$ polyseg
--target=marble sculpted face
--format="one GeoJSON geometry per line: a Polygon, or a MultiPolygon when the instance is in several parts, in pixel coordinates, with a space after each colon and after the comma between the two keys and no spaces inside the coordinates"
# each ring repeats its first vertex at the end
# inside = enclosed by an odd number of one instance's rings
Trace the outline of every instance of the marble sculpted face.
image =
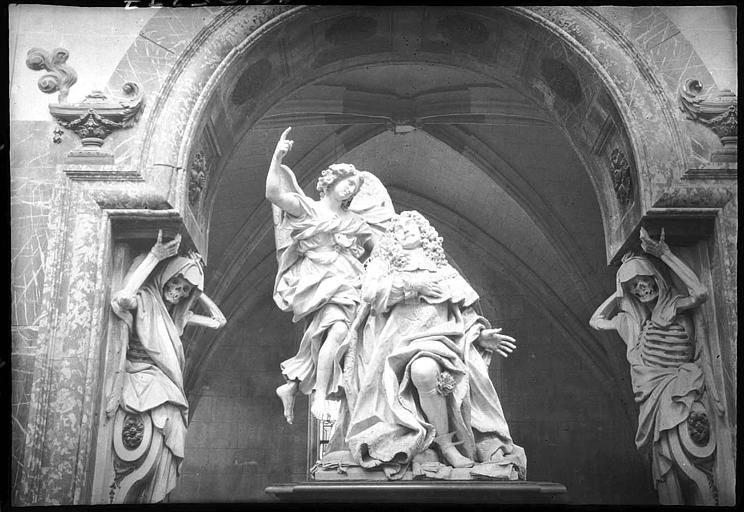
{"type": "Polygon", "coordinates": [[[352,199],[358,190],[359,186],[359,179],[354,176],[350,176],[341,179],[332,185],[327,192],[327,194],[331,195],[339,202],[343,202],[352,199]]]}
{"type": "Polygon", "coordinates": [[[167,281],[164,286],[163,295],[163,299],[169,304],[174,305],[180,303],[183,299],[188,297],[193,289],[193,285],[181,275],[176,275],[167,281]]]}
{"type": "Polygon", "coordinates": [[[395,236],[403,248],[407,250],[414,249],[422,245],[421,233],[417,224],[413,219],[407,218],[395,226],[395,236]]]}
{"type": "Polygon", "coordinates": [[[659,292],[657,284],[654,278],[650,276],[635,276],[628,284],[630,290],[642,303],[648,303],[658,298],[659,292]]]}

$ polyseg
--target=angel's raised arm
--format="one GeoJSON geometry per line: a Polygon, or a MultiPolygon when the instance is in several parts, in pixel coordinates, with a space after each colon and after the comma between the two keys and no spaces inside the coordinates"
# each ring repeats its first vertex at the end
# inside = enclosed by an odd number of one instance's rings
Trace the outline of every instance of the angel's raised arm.
{"type": "Polygon", "coordinates": [[[266,197],[270,202],[293,216],[298,216],[302,215],[303,211],[297,198],[294,194],[302,192],[297,182],[295,175],[288,166],[282,164],[282,160],[291,148],[293,144],[292,140],[286,139],[292,127],[288,127],[282,134],[278,142],[270,164],[266,182],[266,197]]]}

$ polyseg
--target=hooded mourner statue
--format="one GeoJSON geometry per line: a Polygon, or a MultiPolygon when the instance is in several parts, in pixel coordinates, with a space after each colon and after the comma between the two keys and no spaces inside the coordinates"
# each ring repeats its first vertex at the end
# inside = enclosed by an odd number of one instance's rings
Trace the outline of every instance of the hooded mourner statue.
{"type": "Polygon", "coordinates": [[[184,456],[185,437],[188,423],[188,404],[183,386],[184,352],[180,337],[186,325],[195,325],[219,330],[227,322],[220,310],[204,292],[204,274],[200,257],[195,252],[186,257],[177,255],[181,238],[178,234],[171,242],[162,243],[162,231],[159,231],[157,241],[148,254],[135,259],[122,290],[116,293],[111,303],[114,312],[126,325],[129,332],[124,369],[110,402],[106,412],[113,414],[118,406],[127,414],[149,414],[149,420],[164,444],[150,477],[145,477],[133,484],[131,489],[137,488],[136,496],[121,496],[120,500],[133,500],[152,503],[162,501],[175,487],[180,466],[184,456]],[[211,316],[199,315],[190,310],[200,301],[211,316]]]}
{"type": "Polygon", "coordinates": [[[713,505],[715,501],[709,467],[715,443],[706,414],[707,395],[701,361],[705,340],[697,339],[693,310],[707,300],[707,290],[692,270],[673,254],[665,242],[663,229],[659,241],[652,240],[642,227],[640,235],[642,250],[652,256],[627,254],[616,275],[616,291],[593,314],[589,325],[598,330],[616,330],[626,343],[635,400],[640,408],[636,444],[639,451],[650,456],[655,487],[661,504],[713,505]],[[677,291],[667,270],[672,271],[684,284],[686,293],[677,291]]]}

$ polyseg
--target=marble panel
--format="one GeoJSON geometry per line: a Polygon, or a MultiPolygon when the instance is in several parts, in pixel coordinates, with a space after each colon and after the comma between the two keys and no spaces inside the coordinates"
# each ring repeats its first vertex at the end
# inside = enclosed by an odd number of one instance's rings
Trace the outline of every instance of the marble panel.
{"type": "Polygon", "coordinates": [[[47,247],[47,228],[51,194],[54,186],[50,180],[32,179],[11,179],[11,258],[12,324],[18,326],[38,326],[40,316],[44,314],[41,304],[44,281],[44,264],[47,247]]]}
{"type": "Polygon", "coordinates": [[[56,124],[51,115],[47,112],[48,121],[13,121],[11,125],[10,158],[11,177],[38,178],[45,178],[49,179],[55,176],[55,165],[60,162],[65,154],[80,144],[79,138],[71,131],[64,130],[60,144],[53,143],[53,134],[56,124]]]}
{"type": "Polygon", "coordinates": [[[28,338],[35,337],[36,333],[34,329],[24,328],[12,328],[11,333],[14,348],[11,357],[12,374],[11,379],[12,383],[11,404],[12,435],[11,468],[11,480],[15,489],[18,479],[18,471],[22,468],[27,432],[27,425],[29,409],[31,398],[31,387],[33,374],[34,354],[29,352],[24,353],[15,348],[20,345],[24,345],[28,342],[18,343],[17,338],[21,337],[28,338]]]}

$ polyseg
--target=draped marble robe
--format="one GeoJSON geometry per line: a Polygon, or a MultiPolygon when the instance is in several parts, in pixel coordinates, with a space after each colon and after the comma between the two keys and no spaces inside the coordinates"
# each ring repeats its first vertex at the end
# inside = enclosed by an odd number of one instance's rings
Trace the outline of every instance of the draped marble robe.
{"type": "MultiPolygon", "coordinates": [[[[187,315],[203,289],[203,274],[195,261],[189,258],[178,256],[160,262],[134,296],[128,297],[118,294],[111,301],[112,308],[116,315],[124,321],[129,331],[129,345],[119,404],[125,411],[132,413],[150,413],[154,427],[163,434],[165,447],[156,466],[155,473],[145,493],[145,502],[160,502],[174,489],[184,456],[185,440],[188,422],[188,405],[183,385],[183,373],[185,362],[183,346],[180,337],[187,322],[187,315]],[[170,314],[162,297],[164,286],[168,280],[180,273],[195,286],[188,298],[175,305],[170,314]]],[[[135,260],[132,270],[140,264],[135,260]]]]}
{"type": "MultiPolygon", "coordinates": [[[[292,242],[281,255],[273,293],[274,301],[280,309],[293,313],[293,321],[298,322],[307,319],[308,323],[295,356],[281,363],[282,374],[289,380],[300,380],[300,391],[309,395],[315,387],[318,355],[327,330],[337,321],[350,324],[361,300],[360,296],[361,276],[364,270],[359,258],[364,252],[363,246],[372,235],[371,229],[362,217],[352,212],[343,217],[327,214],[318,209],[314,201],[301,193],[294,193],[303,211],[302,215],[297,217],[284,213],[284,225],[291,229],[292,242]]],[[[334,365],[334,372],[327,390],[318,390],[321,396],[340,396],[342,384],[342,370],[338,359],[334,365]]]]}
{"type": "Polygon", "coordinates": [[[419,269],[403,272],[393,271],[385,261],[377,260],[369,263],[363,286],[365,297],[371,296],[371,314],[367,317],[355,355],[355,379],[345,440],[355,461],[365,469],[381,467],[390,479],[402,478],[411,460],[430,446],[435,436],[445,433],[436,432],[417,405],[416,391],[410,376],[411,363],[419,357],[430,357],[454,377],[454,388],[447,400],[450,428],[463,443],[462,452],[477,462],[493,462],[505,466],[512,466],[523,475],[526,468],[526,458],[523,449],[513,443],[498,396],[488,374],[491,352],[480,348],[476,343],[482,329],[490,327],[488,321],[476,313],[472,306],[479,296],[454,268],[448,265],[438,269],[419,269]],[[406,279],[427,279],[438,283],[445,292],[436,300],[428,298],[405,300],[400,283],[406,279]]]}
{"type": "MultiPolygon", "coordinates": [[[[675,458],[666,435],[689,418],[693,402],[700,399],[704,391],[704,375],[700,365],[701,347],[695,340],[694,324],[688,314],[677,314],[677,303],[683,296],[674,292],[667,279],[645,256],[635,256],[622,264],[616,275],[617,295],[621,298],[620,311],[610,319],[627,346],[627,359],[630,364],[632,384],[636,402],[639,406],[638,428],[635,441],[639,452],[650,454],[654,481],[662,503],[683,503],[679,482],[673,471],[675,458]],[[623,285],[637,276],[649,276],[654,278],[658,287],[658,297],[655,305],[649,314],[637,298],[624,289],[623,285]],[[666,341],[680,348],[684,345],[689,346],[690,357],[685,363],[675,365],[656,363],[649,355],[652,342],[658,345],[666,341]]],[[[681,464],[689,464],[689,461],[676,461],[681,464]]]]}

